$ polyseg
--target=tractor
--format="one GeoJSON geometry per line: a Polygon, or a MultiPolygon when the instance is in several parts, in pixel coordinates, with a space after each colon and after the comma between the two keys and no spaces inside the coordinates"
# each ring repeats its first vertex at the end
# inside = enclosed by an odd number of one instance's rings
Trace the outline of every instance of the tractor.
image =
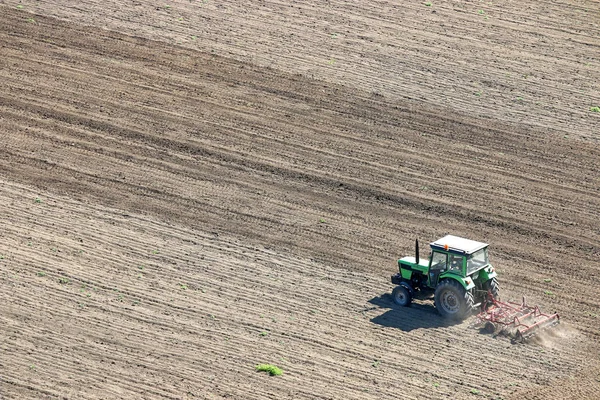
{"type": "Polygon", "coordinates": [[[394,302],[401,306],[409,306],[415,297],[425,298],[433,294],[435,307],[443,317],[451,320],[460,321],[471,315],[476,308],[497,299],[499,295],[499,288],[494,267],[489,263],[488,254],[488,244],[450,235],[431,243],[431,253],[428,260],[421,260],[419,256],[419,242],[415,240],[415,256],[404,257],[398,260],[399,272],[391,277],[392,283],[397,285],[392,292],[394,302]]]}

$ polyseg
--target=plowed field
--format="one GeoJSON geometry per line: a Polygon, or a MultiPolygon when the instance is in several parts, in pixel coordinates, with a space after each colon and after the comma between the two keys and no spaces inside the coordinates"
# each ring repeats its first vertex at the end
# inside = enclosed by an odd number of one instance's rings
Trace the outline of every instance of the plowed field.
{"type": "Polygon", "coordinates": [[[123,398],[432,399],[445,398],[594,399],[600,391],[598,280],[600,276],[600,151],[597,132],[600,116],[592,107],[600,106],[598,2],[552,1],[533,6],[515,2],[356,3],[350,2],[243,2],[181,1],[162,5],[140,2],[85,1],[68,6],[52,1],[0,2],[0,185],[0,398],[123,398]],[[450,233],[489,243],[505,299],[519,300],[523,295],[546,311],[560,312],[563,324],[536,343],[522,345],[480,333],[465,322],[451,326],[438,317],[431,301],[418,301],[408,309],[391,304],[389,275],[396,271],[395,259],[411,253],[415,236],[426,242],[450,233]],[[275,378],[253,371],[258,363],[277,364],[285,372],[275,378]]]}

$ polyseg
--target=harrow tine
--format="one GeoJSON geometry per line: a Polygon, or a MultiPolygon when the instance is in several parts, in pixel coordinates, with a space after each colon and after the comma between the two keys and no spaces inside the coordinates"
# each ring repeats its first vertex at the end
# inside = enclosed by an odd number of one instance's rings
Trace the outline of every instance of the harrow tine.
{"type": "Polygon", "coordinates": [[[542,331],[554,326],[560,323],[560,318],[558,314],[549,315],[541,314],[544,318],[538,321],[533,324],[522,329],[517,329],[516,337],[521,339],[519,341],[526,341],[532,337],[536,335],[542,331]]]}

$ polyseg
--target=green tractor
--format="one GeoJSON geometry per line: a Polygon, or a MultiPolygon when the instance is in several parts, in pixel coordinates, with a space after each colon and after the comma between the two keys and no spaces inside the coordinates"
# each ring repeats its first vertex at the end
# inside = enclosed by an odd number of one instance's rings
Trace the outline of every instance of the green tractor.
{"type": "Polygon", "coordinates": [[[405,257],[398,260],[399,272],[391,277],[392,283],[398,285],[392,292],[394,302],[401,306],[409,306],[415,297],[427,297],[433,293],[435,306],[440,314],[447,319],[456,320],[461,320],[469,316],[473,310],[490,300],[490,294],[494,299],[498,298],[499,288],[494,267],[489,263],[488,254],[488,244],[454,236],[448,235],[430,244],[432,251],[428,260],[420,260],[418,239],[415,244],[415,257],[405,257]]]}

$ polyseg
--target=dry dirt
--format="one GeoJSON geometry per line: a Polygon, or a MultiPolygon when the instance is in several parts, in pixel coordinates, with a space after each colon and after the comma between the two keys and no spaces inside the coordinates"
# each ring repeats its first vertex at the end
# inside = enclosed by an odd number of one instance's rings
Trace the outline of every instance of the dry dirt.
{"type": "Polygon", "coordinates": [[[331,399],[432,398],[593,398],[600,391],[598,286],[600,258],[600,153],[597,130],[600,114],[589,109],[600,104],[598,2],[555,1],[525,5],[515,2],[444,2],[400,4],[388,1],[356,5],[351,2],[243,2],[181,1],[163,5],[140,2],[85,1],[69,6],[50,1],[0,2],[0,222],[0,398],[9,398],[316,398],[331,399]],[[414,237],[432,241],[449,232],[490,243],[505,298],[516,300],[523,296],[562,317],[561,329],[529,345],[518,345],[468,329],[469,322],[451,326],[443,323],[428,300],[402,310],[392,305],[389,296],[396,258],[411,253],[414,237]],[[280,365],[285,375],[275,378],[254,372],[254,365],[265,362],[280,365]]]}

